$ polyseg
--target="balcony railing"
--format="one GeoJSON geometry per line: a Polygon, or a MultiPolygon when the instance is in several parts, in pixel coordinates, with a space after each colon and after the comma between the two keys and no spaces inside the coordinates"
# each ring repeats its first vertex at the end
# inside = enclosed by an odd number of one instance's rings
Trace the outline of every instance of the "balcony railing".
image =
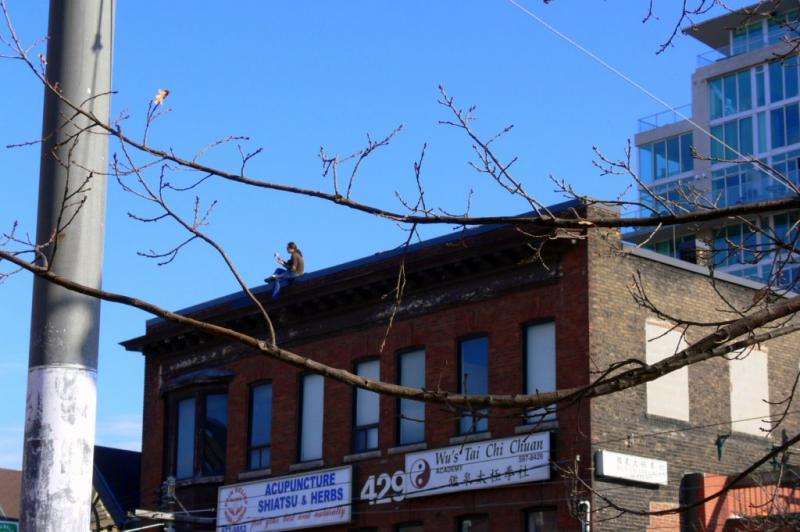
{"type": "Polygon", "coordinates": [[[733,56],[730,52],[730,45],[724,47],[709,50],[697,56],[697,67],[700,68],[723,60],[733,56]]]}
{"type": "MultiPolygon", "coordinates": [[[[715,183],[715,189],[712,193],[713,199],[716,203],[718,207],[726,207],[779,199],[785,198],[793,195],[794,191],[790,187],[780,182],[776,179],[767,177],[756,182],[727,185],[723,188],[719,188],[715,183]]],[[[797,187],[797,180],[790,179],[797,187]]]]}
{"type": "Polygon", "coordinates": [[[692,111],[691,103],[672,109],[638,119],[638,128],[639,132],[647,131],[684,120],[684,117],[691,117],[692,111]]]}
{"type": "Polygon", "coordinates": [[[731,44],[702,53],[697,56],[697,64],[698,68],[769,46],[782,42],[796,43],[800,29],[797,19],[790,22],[774,25],[770,24],[765,34],[763,29],[758,33],[747,38],[735,38],[731,44]]]}

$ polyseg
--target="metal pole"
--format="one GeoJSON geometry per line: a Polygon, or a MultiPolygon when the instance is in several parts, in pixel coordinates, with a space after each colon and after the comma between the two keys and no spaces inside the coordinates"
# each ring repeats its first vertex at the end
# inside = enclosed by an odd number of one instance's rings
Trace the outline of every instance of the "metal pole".
{"type": "MultiPolygon", "coordinates": [[[[20,519],[22,531],[85,531],[90,523],[96,403],[96,383],[100,302],[34,278],[20,519]]],[[[108,136],[87,126],[89,122],[45,88],[37,231],[37,240],[52,272],[90,286],[100,287],[103,254],[108,136]]],[[[105,122],[110,112],[111,67],[115,0],[50,0],[47,78],[67,100],[86,109],[105,122]]]]}

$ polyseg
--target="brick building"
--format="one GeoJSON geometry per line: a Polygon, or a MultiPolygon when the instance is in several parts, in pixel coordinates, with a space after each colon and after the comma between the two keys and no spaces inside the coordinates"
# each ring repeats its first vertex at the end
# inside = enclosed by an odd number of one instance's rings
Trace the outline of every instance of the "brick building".
{"type": "MultiPolygon", "coordinates": [[[[588,514],[592,530],[678,529],[681,517],[619,516],[606,508],[601,496],[637,510],[672,508],[687,497],[684,475],[694,473],[730,475],[769,451],[773,438],[761,431],[762,422],[781,410],[761,399],[782,400],[793,384],[800,350],[791,336],[776,339],[734,360],[717,358],[675,372],[643,386],[551,411],[462,411],[371,394],[294,368],[201,333],[157,319],[148,321],[146,335],[124,342],[126,348],[144,353],[146,364],[140,505],[151,510],[162,508],[162,482],[175,476],[177,500],[189,510],[217,509],[202,515],[219,518],[220,531],[258,530],[254,516],[270,518],[269,530],[327,525],[332,530],[529,530],[580,530],[588,514]]],[[[621,244],[616,231],[591,231],[583,238],[557,231],[534,243],[529,235],[542,229],[487,225],[304,275],[272,301],[266,286],[255,290],[274,319],[280,345],[294,352],[366,376],[416,387],[474,393],[517,394],[585,386],[612,363],[635,359],[654,363],[710,331],[706,326],[677,330],[635,302],[629,290],[635,275],[662,311],[697,323],[732,317],[719,295],[736,305],[753,300],[757,283],[720,273],[712,286],[703,267],[621,244]],[[406,290],[395,313],[391,296],[401,262],[405,262],[406,290]]],[[[265,326],[243,294],[233,294],[181,312],[263,337],[265,326]]],[[[568,202],[552,208],[558,212],[584,208],[568,202]]],[[[783,425],[796,431],[799,419],[792,414],[783,425]]]]}

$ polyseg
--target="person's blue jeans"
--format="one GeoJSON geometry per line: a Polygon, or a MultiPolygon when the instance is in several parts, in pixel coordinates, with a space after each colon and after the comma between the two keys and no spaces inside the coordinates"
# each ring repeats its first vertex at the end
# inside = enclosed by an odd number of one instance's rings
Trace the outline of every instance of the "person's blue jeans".
{"type": "Polygon", "coordinates": [[[283,282],[287,285],[290,284],[293,279],[297,277],[297,273],[281,268],[277,268],[274,272],[272,276],[272,297],[273,299],[277,298],[283,282]]]}

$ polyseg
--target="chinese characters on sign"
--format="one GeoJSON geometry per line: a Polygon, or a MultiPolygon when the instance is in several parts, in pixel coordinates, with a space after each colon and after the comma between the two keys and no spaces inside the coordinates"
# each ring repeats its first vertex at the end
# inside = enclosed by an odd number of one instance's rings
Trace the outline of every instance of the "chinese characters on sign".
{"type": "Polygon", "coordinates": [[[218,494],[217,529],[223,532],[245,532],[274,531],[316,527],[349,522],[351,518],[351,499],[352,467],[343,467],[220,487],[218,494]]]}
{"type": "Polygon", "coordinates": [[[597,452],[595,456],[597,476],[623,479],[643,483],[668,485],[668,465],[666,461],[602,450],[597,452]]]}

